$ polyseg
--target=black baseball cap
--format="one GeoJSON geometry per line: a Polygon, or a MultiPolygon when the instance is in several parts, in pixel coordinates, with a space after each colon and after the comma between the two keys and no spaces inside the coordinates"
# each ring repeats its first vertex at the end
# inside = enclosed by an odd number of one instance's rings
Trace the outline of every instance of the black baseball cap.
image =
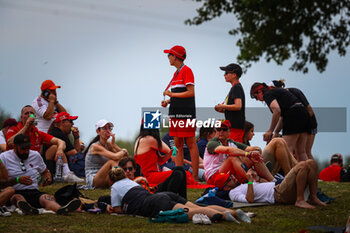
{"type": "Polygon", "coordinates": [[[14,140],[14,144],[21,147],[22,148],[28,148],[32,146],[32,142],[31,144],[29,136],[22,134],[17,134],[19,135],[15,136],[14,140]]]}
{"type": "Polygon", "coordinates": [[[233,63],[229,64],[230,65],[220,67],[220,69],[227,72],[231,72],[235,73],[238,77],[241,77],[242,73],[242,69],[238,64],[233,63]]]}

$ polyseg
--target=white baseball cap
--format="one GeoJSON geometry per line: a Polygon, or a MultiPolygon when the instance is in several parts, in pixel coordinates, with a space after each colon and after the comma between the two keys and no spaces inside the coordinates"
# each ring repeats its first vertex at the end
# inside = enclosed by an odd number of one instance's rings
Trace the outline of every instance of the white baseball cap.
{"type": "Polygon", "coordinates": [[[103,127],[107,124],[111,124],[112,126],[113,127],[114,127],[113,123],[107,120],[103,119],[102,119],[98,121],[95,125],[96,130],[99,128],[103,127]]]}

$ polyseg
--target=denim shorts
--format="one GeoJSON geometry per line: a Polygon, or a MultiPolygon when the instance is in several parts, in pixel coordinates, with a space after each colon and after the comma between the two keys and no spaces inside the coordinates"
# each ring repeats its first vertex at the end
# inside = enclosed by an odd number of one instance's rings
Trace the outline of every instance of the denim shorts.
{"type": "Polygon", "coordinates": [[[94,188],[93,185],[93,181],[95,176],[99,170],[98,168],[93,168],[95,169],[85,169],[85,177],[87,186],[89,189],[93,189],[94,188]]]}

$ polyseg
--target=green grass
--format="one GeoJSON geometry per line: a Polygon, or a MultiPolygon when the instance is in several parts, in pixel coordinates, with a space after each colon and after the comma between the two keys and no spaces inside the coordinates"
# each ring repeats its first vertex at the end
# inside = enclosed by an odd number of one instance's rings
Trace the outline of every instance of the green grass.
{"type": "MultiPolygon", "coordinates": [[[[329,196],[337,199],[326,207],[319,207],[315,210],[308,210],[297,208],[292,205],[280,205],[245,208],[244,211],[250,211],[255,212],[259,215],[253,219],[252,224],[243,224],[237,225],[233,223],[223,222],[207,226],[195,225],[191,223],[185,224],[161,224],[149,223],[147,218],[127,216],[113,216],[106,214],[97,215],[86,213],[73,213],[69,216],[60,216],[48,214],[37,216],[23,216],[15,214],[8,218],[0,217],[0,232],[167,232],[171,233],[182,232],[203,232],[207,233],[212,232],[218,233],[223,232],[299,232],[300,230],[313,225],[319,225],[340,227],[344,226],[350,214],[349,208],[350,198],[350,183],[328,183],[320,182],[319,187],[329,196]]],[[[109,190],[94,190],[81,192],[88,197],[93,198],[98,198],[99,196],[109,194],[109,190]]],[[[188,194],[189,200],[193,201],[200,196],[203,190],[188,189],[188,194]]],[[[59,188],[63,186],[62,184],[41,188],[42,191],[53,194],[59,188]]]]}

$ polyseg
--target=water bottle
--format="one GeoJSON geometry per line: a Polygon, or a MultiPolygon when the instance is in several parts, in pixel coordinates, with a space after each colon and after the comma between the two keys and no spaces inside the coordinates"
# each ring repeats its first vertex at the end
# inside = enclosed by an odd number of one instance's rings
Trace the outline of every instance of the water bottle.
{"type": "Polygon", "coordinates": [[[56,163],[56,169],[55,182],[60,183],[58,182],[63,182],[63,161],[61,157],[59,157],[56,163]]]}
{"type": "Polygon", "coordinates": [[[214,197],[218,189],[216,186],[214,189],[210,189],[208,193],[208,197],[214,197]]]}
{"type": "Polygon", "coordinates": [[[177,149],[175,145],[173,148],[172,156],[175,157],[177,156],[177,149]]]}

